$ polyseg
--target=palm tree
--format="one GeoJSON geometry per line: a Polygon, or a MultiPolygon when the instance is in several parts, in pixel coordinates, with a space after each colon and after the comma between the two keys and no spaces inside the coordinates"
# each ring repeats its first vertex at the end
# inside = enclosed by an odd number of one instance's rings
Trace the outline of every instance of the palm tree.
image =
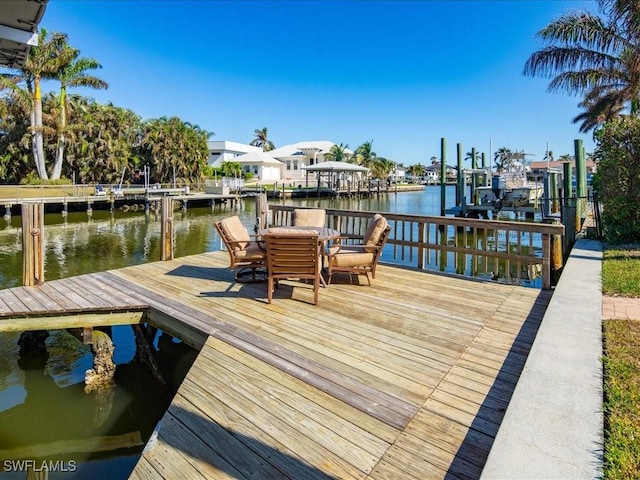
{"type": "Polygon", "coordinates": [[[342,161],[347,162],[351,159],[352,155],[349,151],[348,145],[340,143],[340,145],[335,144],[330,148],[329,152],[325,153],[324,156],[325,161],[342,161]]]}
{"type": "Polygon", "coordinates": [[[494,155],[494,159],[497,171],[500,172],[509,169],[513,161],[513,152],[509,149],[505,147],[501,147],[496,151],[494,155]]]}
{"type": "Polygon", "coordinates": [[[208,155],[207,140],[211,134],[203,130],[199,126],[184,122],[176,117],[163,117],[147,122],[141,142],[141,149],[147,165],[152,166],[154,181],[162,183],[169,183],[174,179],[183,183],[195,183],[201,180],[208,155]]]}
{"type": "Polygon", "coordinates": [[[394,171],[396,163],[392,161],[382,157],[376,157],[370,165],[369,167],[371,170],[371,175],[375,178],[380,179],[384,179],[388,177],[394,171]]]}
{"type": "Polygon", "coordinates": [[[604,18],[588,13],[568,13],[553,21],[536,34],[547,46],[531,55],[525,65],[523,74],[534,77],[539,76],[552,78],[548,88],[549,92],[563,92],[584,96],[579,105],[584,111],[573,119],[574,123],[581,122],[580,131],[586,132],[626,111],[633,116],[640,115],[640,24],[637,20],[640,16],[640,3],[636,0],[597,0],[600,11],[608,18],[604,18]]]}
{"type": "MultiPolygon", "coordinates": [[[[108,88],[108,84],[104,81],[94,76],[88,74],[86,71],[101,68],[101,66],[97,61],[91,58],[78,58],[80,51],[72,48],[72,59],[59,72],[57,76],[60,83],[60,104],[59,108],[60,122],[60,132],[58,138],[57,150],[54,164],[51,175],[52,180],[60,178],[64,157],[64,153],[66,141],[66,131],[68,111],[68,105],[67,88],[74,87],[108,88]]],[[[66,48],[71,49],[68,45],[66,48]]]]}
{"type": "Polygon", "coordinates": [[[474,152],[467,152],[465,156],[464,160],[470,160],[472,168],[475,168],[479,163],[481,159],[481,153],[476,151],[474,156],[474,152]]]}
{"type": "Polygon", "coordinates": [[[0,83],[14,91],[28,107],[30,118],[30,132],[32,139],[32,151],[38,175],[42,179],[48,179],[45,160],[43,136],[42,92],[41,85],[42,80],[55,78],[62,68],[72,60],[73,51],[67,47],[67,36],[60,33],[53,33],[50,37],[46,29],[42,28],[39,33],[38,45],[30,48],[29,54],[22,68],[20,77],[26,84],[26,88],[22,89],[13,79],[0,76],[0,83]]]}
{"type": "Polygon", "coordinates": [[[268,139],[267,132],[267,127],[263,127],[262,129],[256,129],[254,132],[255,137],[250,143],[250,145],[262,147],[263,151],[270,151],[275,149],[275,145],[268,139]]]}
{"type": "Polygon", "coordinates": [[[376,153],[372,149],[372,144],[373,140],[362,143],[355,151],[355,155],[351,159],[351,161],[365,167],[371,168],[374,163],[378,157],[376,153]]]}

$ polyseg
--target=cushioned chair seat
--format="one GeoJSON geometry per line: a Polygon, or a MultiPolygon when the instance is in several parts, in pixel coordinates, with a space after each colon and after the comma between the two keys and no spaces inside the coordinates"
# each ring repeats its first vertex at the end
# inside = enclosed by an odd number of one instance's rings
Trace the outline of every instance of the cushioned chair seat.
{"type": "Polygon", "coordinates": [[[328,268],[329,276],[328,283],[330,283],[334,272],[342,272],[359,275],[362,274],[366,275],[369,285],[371,285],[371,280],[369,274],[374,278],[378,261],[391,229],[386,219],[381,214],[376,214],[369,222],[361,244],[336,244],[329,249],[328,256],[328,268]]]}
{"type": "Polygon", "coordinates": [[[375,254],[372,252],[366,252],[362,246],[358,249],[349,247],[341,250],[339,255],[335,255],[332,259],[332,267],[355,267],[372,264],[374,260],[375,254]]]}
{"type": "Polygon", "coordinates": [[[264,275],[266,272],[266,253],[265,249],[261,247],[257,241],[254,241],[244,225],[243,225],[238,216],[233,216],[215,223],[215,226],[228,251],[230,259],[230,270],[237,270],[235,278],[238,281],[265,281],[264,275]]]}

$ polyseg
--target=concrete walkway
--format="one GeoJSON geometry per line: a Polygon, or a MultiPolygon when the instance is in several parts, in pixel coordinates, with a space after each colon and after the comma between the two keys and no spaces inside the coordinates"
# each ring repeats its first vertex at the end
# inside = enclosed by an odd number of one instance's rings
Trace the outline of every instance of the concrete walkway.
{"type": "MultiPolygon", "coordinates": [[[[538,333],[495,440],[481,477],[487,479],[596,479],[602,476],[602,447],[603,423],[602,400],[602,326],[603,304],[606,304],[606,319],[610,308],[615,315],[622,315],[623,307],[619,299],[603,302],[601,286],[602,245],[599,241],[579,239],[573,248],[546,312],[538,333]]],[[[624,308],[624,314],[635,315],[635,301],[624,308]]]]}

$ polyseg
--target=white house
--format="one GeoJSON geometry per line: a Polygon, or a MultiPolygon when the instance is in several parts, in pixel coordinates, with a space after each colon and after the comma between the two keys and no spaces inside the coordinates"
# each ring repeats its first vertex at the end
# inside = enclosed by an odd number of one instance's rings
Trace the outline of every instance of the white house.
{"type": "Polygon", "coordinates": [[[232,161],[241,164],[243,171],[252,173],[256,179],[262,182],[269,182],[280,181],[282,177],[283,163],[269,155],[268,152],[263,152],[261,148],[259,151],[250,152],[233,158],[232,161]]]}
{"type": "MultiPolygon", "coordinates": [[[[282,179],[286,181],[300,181],[306,179],[306,171],[301,168],[304,166],[315,165],[325,161],[324,156],[336,143],[329,141],[305,141],[281,147],[265,153],[267,153],[283,163],[282,179]]],[[[354,153],[349,150],[346,151],[351,154],[354,153]]]]}
{"type": "Polygon", "coordinates": [[[225,161],[235,161],[236,157],[253,152],[261,152],[263,148],[237,142],[227,141],[209,141],[207,142],[209,153],[208,164],[214,167],[218,167],[225,161]]]}

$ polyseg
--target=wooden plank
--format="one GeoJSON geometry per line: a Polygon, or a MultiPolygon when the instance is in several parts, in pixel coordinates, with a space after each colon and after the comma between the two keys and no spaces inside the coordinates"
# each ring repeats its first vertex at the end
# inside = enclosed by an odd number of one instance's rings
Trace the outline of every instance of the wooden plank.
{"type": "Polygon", "coordinates": [[[178,441],[184,450],[188,450],[195,456],[213,465],[229,465],[239,478],[278,478],[283,476],[283,472],[270,463],[273,457],[278,454],[276,450],[268,451],[266,455],[262,455],[261,449],[253,447],[256,440],[236,433],[224,428],[214,420],[208,417],[181,396],[178,396],[177,401],[173,403],[162,423],[161,434],[165,436],[167,430],[171,429],[173,424],[180,423],[183,429],[188,429],[192,434],[188,436],[184,434],[179,436],[186,439],[178,441]]]}
{"type": "MultiPolygon", "coordinates": [[[[199,374],[198,385],[188,376],[182,384],[190,388],[189,397],[191,399],[194,387],[203,390],[207,397],[207,405],[197,405],[219,424],[226,425],[225,418],[231,409],[234,415],[238,415],[245,419],[242,423],[254,424],[267,435],[262,435],[262,442],[270,448],[275,448],[273,439],[279,444],[284,444],[294,457],[316,468],[322,468],[326,473],[342,478],[364,478],[364,474],[348,462],[344,460],[327,447],[318,443],[299,430],[300,426],[294,425],[280,414],[271,410],[275,405],[266,398],[259,401],[250,398],[253,392],[242,392],[229,387],[222,381],[217,381],[216,376],[212,373],[201,371],[199,374]],[[212,413],[211,408],[216,408],[216,414],[212,413]],[[224,407],[216,406],[217,402],[221,403],[224,407]],[[224,412],[221,416],[220,409],[224,412]]],[[[241,423],[230,425],[236,432],[251,437],[255,434],[244,433],[240,428],[241,423]]]]}
{"type": "Polygon", "coordinates": [[[38,309],[32,309],[32,311],[57,313],[65,311],[64,309],[41,291],[35,286],[31,287],[23,287],[20,292],[21,298],[32,298],[34,302],[38,305],[38,309]]]}
{"type": "Polygon", "coordinates": [[[18,332],[34,330],[46,330],[89,327],[93,327],[136,324],[142,322],[146,314],[141,311],[126,311],[124,312],[111,312],[107,313],[97,312],[86,312],[74,314],[52,315],[41,316],[33,315],[0,319],[0,332],[18,332]]]}
{"type": "Polygon", "coordinates": [[[157,470],[154,467],[146,458],[144,455],[140,457],[133,470],[129,477],[129,480],[156,480],[162,478],[162,474],[157,470]]]}
{"type": "Polygon", "coordinates": [[[55,281],[44,283],[34,288],[46,295],[53,301],[65,312],[70,313],[79,312],[83,309],[79,305],[68,297],[69,296],[64,295],[54,287],[55,281]]]}
{"type": "Polygon", "coordinates": [[[99,308],[111,309],[115,306],[113,303],[105,300],[99,295],[89,289],[85,283],[83,276],[78,277],[72,277],[64,279],[66,285],[78,295],[82,297],[88,301],[90,305],[99,308]]]}
{"type": "MultiPolygon", "coordinates": [[[[339,414],[321,404],[310,401],[298,392],[288,388],[278,381],[280,377],[287,375],[282,373],[275,379],[263,375],[259,371],[263,362],[236,349],[230,349],[221,342],[211,339],[201,353],[201,358],[211,360],[216,366],[216,376],[223,375],[229,375],[229,382],[233,382],[237,378],[241,378],[243,383],[248,382],[252,388],[261,389],[265,398],[277,399],[277,408],[286,406],[294,413],[291,418],[295,422],[301,425],[310,420],[316,423],[316,429],[323,431],[318,441],[329,441],[336,445],[348,440],[348,446],[344,447],[355,466],[359,462],[368,464],[387,449],[389,444],[377,438],[358,426],[344,420],[339,414]],[[304,419],[294,419],[299,410],[304,413],[304,419]],[[374,455],[373,459],[369,454],[374,455]],[[330,431],[325,430],[330,427],[330,431]]],[[[311,432],[311,428],[306,428],[307,432],[311,432]]]]}
{"type": "MultiPolygon", "coordinates": [[[[325,408],[338,415],[346,421],[356,425],[373,435],[385,443],[392,443],[400,433],[399,429],[392,428],[383,422],[377,420],[370,414],[363,412],[340,400],[310,385],[306,382],[296,377],[286,374],[268,363],[252,361],[252,367],[255,371],[304,397],[310,402],[321,404],[325,408]]],[[[208,343],[215,343],[216,349],[223,352],[227,352],[235,348],[212,337],[208,343]]],[[[234,355],[240,362],[247,363],[249,355],[245,352],[235,349],[234,355]]],[[[202,354],[207,355],[206,351],[202,354]]]]}
{"type": "Polygon", "coordinates": [[[47,286],[61,295],[69,299],[69,301],[77,305],[81,310],[90,309],[103,309],[110,308],[103,305],[96,305],[95,303],[76,292],[77,285],[66,279],[58,279],[60,280],[51,281],[46,283],[47,286]]]}
{"type": "Polygon", "coordinates": [[[22,302],[18,296],[14,293],[19,287],[1,290],[0,291],[0,297],[8,307],[9,311],[3,311],[1,316],[8,316],[17,315],[25,313],[30,312],[30,309],[22,302]]]}
{"type": "MultiPolygon", "coordinates": [[[[163,464],[170,462],[176,457],[175,452],[179,452],[192,468],[204,478],[225,480],[246,479],[252,478],[242,474],[236,467],[221,456],[209,445],[203,442],[197,434],[215,428],[211,422],[202,422],[197,426],[201,427],[195,432],[189,429],[184,425],[169,412],[163,417],[161,427],[158,434],[158,442],[168,446],[172,455],[168,458],[163,460],[163,464]]],[[[162,452],[157,452],[159,458],[162,452]]]]}

